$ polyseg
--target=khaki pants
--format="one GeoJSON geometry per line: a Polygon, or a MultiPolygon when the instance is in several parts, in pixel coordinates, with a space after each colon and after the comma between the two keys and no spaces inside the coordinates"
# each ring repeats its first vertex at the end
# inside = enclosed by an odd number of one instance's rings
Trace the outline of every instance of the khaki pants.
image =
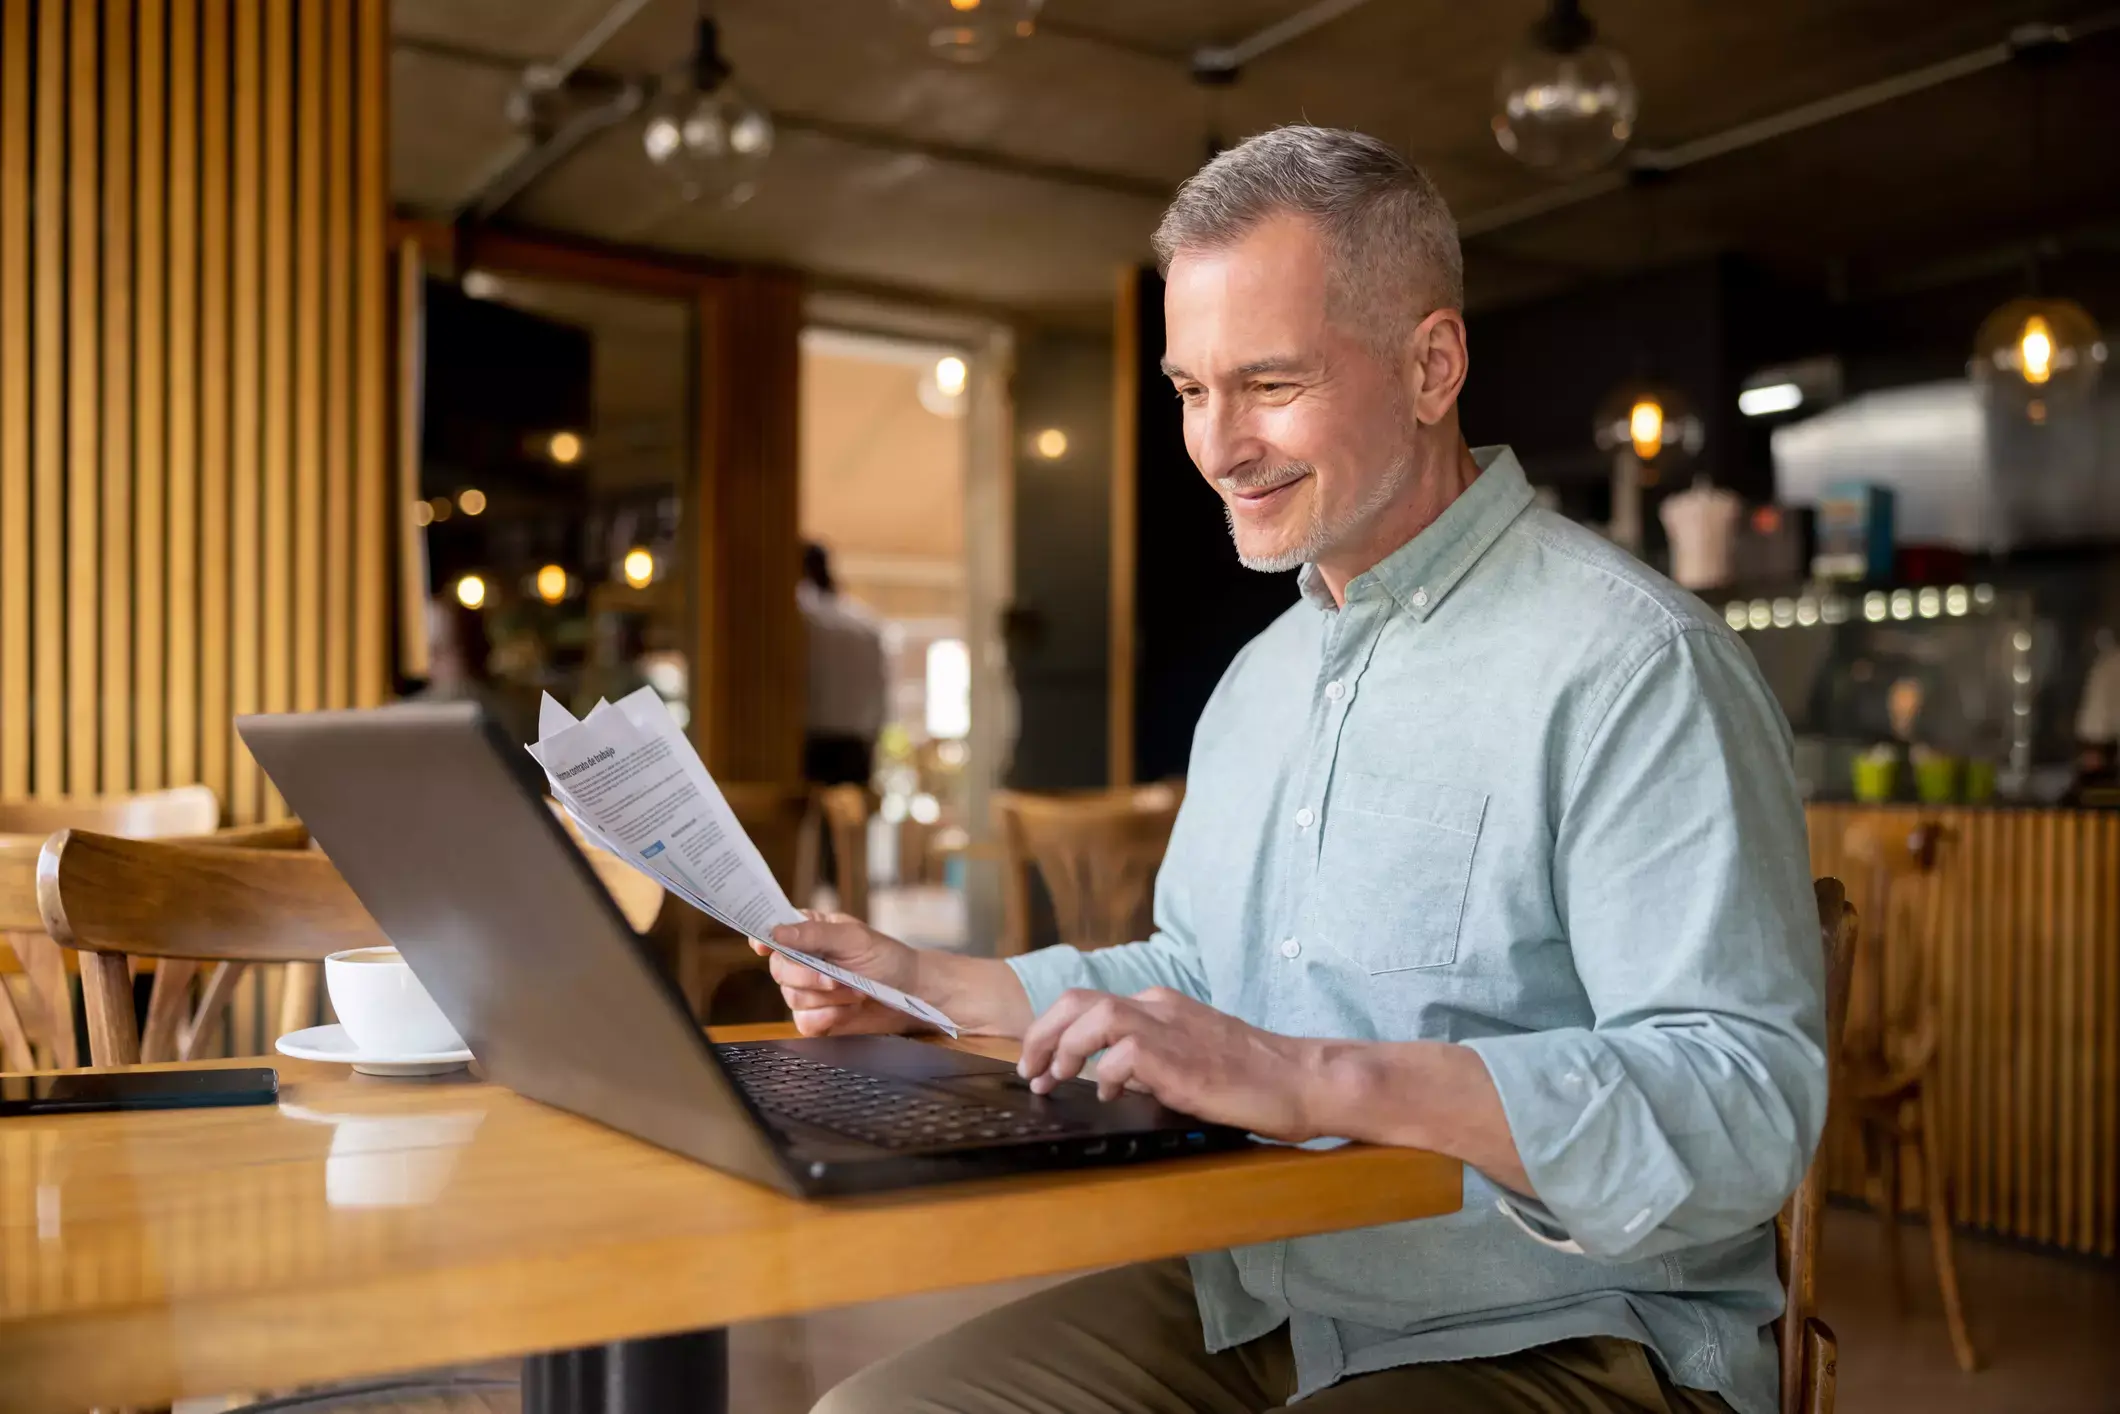
{"type": "MultiPolygon", "coordinates": [[[[815,1414],[1251,1414],[1281,1408],[1295,1389],[1294,1359],[1285,1328],[1217,1355],[1205,1352],[1187,1264],[1174,1260],[1111,1271],[1070,1282],[981,1316],[922,1346],[871,1366],[825,1395],[815,1414]]],[[[1611,1411],[1727,1411],[1718,1395],[1670,1386],[1638,1343],[1603,1337],[1571,1340],[1495,1359],[1408,1366],[1345,1380],[1302,1401],[1302,1414],[1569,1414],[1611,1411]]]]}

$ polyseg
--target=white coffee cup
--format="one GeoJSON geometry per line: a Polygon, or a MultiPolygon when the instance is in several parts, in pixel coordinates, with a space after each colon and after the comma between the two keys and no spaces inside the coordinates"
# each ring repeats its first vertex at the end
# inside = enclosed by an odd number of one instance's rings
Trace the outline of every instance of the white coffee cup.
{"type": "Polygon", "coordinates": [[[348,1037],[364,1056],[380,1058],[435,1055],[463,1050],[465,1044],[395,948],[371,947],[332,954],[325,959],[325,979],[332,1006],[348,1037]]]}

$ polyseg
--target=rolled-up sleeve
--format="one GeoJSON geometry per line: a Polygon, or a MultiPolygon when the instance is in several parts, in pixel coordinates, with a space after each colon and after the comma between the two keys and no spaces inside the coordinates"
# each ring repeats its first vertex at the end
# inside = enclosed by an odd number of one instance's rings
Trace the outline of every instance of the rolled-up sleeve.
{"type": "Polygon", "coordinates": [[[1529,1209],[1593,1256],[1636,1258],[1733,1236],[1768,1220],[1799,1182],[1820,1137],[1826,1105],[1822,953],[1787,725],[1742,644],[1707,627],[1686,629],[1622,673],[1576,762],[1555,842],[1553,890],[1594,1025],[1470,1039],[1495,1082],[1516,1147],[1539,1200],[1529,1209]]]}
{"type": "Polygon", "coordinates": [[[1206,977],[1194,935],[1188,891],[1184,883],[1191,822],[1187,805],[1181,805],[1170,843],[1155,883],[1153,906],[1154,930],[1148,940],[1088,951],[1066,946],[1049,947],[1007,960],[1028,994],[1034,1015],[1043,1013],[1065,990],[1086,989],[1129,995],[1157,986],[1171,988],[1202,1001],[1209,1001],[1206,977]]]}

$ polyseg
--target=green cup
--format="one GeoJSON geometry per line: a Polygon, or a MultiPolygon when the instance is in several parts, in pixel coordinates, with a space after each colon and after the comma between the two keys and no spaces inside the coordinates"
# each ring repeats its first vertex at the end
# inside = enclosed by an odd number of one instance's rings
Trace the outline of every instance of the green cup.
{"type": "Polygon", "coordinates": [[[1966,763],[1964,791],[1964,799],[1970,803],[1981,803],[1993,799],[1996,787],[1996,768],[1992,761],[1981,758],[1973,758],[1966,763]]]}
{"type": "Polygon", "coordinates": [[[1946,804],[1958,799],[1962,764],[1957,757],[1936,756],[1916,761],[1914,768],[1916,791],[1919,801],[1929,804],[1946,804]]]}
{"type": "Polygon", "coordinates": [[[1866,803],[1880,803],[1889,801],[1896,795],[1899,763],[1896,758],[1880,759],[1857,757],[1852,766],[1853,789],[1856,800],[1866,803]]]}

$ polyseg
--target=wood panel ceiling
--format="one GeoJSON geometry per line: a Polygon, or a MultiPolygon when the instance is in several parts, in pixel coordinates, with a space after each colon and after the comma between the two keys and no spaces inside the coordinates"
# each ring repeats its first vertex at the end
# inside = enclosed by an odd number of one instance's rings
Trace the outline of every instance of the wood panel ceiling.
{"type": "MultiPolygon", "coordinates": [[[[1186,56],[1200,45],[1230,43],[1302,8],[1300,0],[1049,0],[1040,34],[975,67],[938,63],[889,0],[719,0],[724,46],[743,86],[784,121],[779,145],[755,200],[735,210],[683,202],[642,157],[638,117],[592,138],[504,208],[499,220],[672,250],[787,263],[835,279],[1050,315],[1098,318],[1116,265],[1143,258],[1162,194],[1197,166],[1212,128],[1232,138],[1295,119],[1357,127],[1399,144],[1433,173],[1463,220],[1508,207],[1549,188],[1498,150],[1487,129],[1493,75],[1539,10],[1538,0],[1373,0],[1248,66],[1239,84],[1212,97],[1190,81],[1186,56]]],[[[1650,261],[1714,250],[1751,252],[1799,280],[1903,278],[1909,270],[2054,231],[2106,230],[2120,215],[2120,146],[2090,136],[2113,128],[2111,95],[2120,91],[2120,30],[2105,30],[2044,72],[2048,138],[2038,182],[2029,171],[2031,74],[2010,65],[1685,170],[1649,192],[1623,190],[1469,240],[1468,273],[1474,303],[1494,303],[1650,261]]],[[[2000,41],[2019,23],[2098,14],[2096,0],[1782,0],[1746,5],[1659,0],[1592,0],[1604,36],[1630,58],[1643,94],[1639,143],[1667,148],[2000,41]]],[[[395,0],[393,173],[399,202],[420,213],[453,213],[516,148],[504,109],[517,65],[557,57],[597,22],[605,0],[395,0]]],[[[594,56],[595,73],[636,76],[680,64],[689,46],[693,0],[653,0],[594,56]]]]}

